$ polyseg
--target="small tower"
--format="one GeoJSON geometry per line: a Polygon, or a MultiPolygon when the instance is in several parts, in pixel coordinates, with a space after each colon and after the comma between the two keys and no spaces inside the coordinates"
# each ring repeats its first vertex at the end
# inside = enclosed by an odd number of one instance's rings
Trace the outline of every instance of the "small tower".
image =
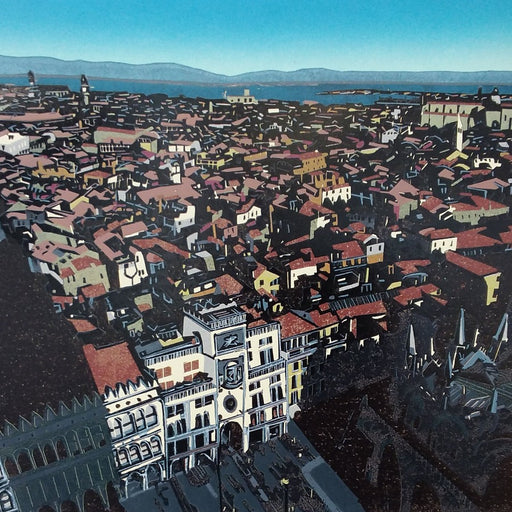
{"type": "Polygon", "coordinates": [[[81,89],[82,101],[85,106],[89,105],[90,89],[90,87],[87,78],[83,73],[81,76],[81,89]]]}
{"type": "Polygon", "coordinates": [[[35,86],[35,78],[34,73],[30,70],[29,69],[28,76],[28,80],[30,88],[35,86]]]}
{"type": "Polygon", "coordinates": [[[455,146],[458,151],[462,151],[463,149],[463,127],[460,115],[459,113],[457,117],[456,136],[456,142],[455,146]]]}

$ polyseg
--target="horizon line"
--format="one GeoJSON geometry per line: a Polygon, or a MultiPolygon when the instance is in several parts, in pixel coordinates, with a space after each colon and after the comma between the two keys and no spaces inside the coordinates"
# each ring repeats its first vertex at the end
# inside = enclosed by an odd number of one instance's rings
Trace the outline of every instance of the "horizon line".
{"type": "MultiPolygon", "coordinates": [[[[341,73],[459,73],[463,74],[478,73],[507,73],[512,72],[512,69],[485,69],[457,71],[446,69],[410,70],[401,69],[387,70],[378,70],[374,69],[370,70],[354,69],[341,70],[321,66],[319,67],[304,67],[291,70],[269,69],[264,69],[247,71],[231,75],[223,73],[220,73],[171,61],[161,62],[134,63],[111,60],[90,60],[78,58],[74,59],[64,59],[56,57],[42,55],[20,56],[4,55],[0,53],[0,57],[15,59],[50,59],[66,63],[81,62],[89,64],[116,64],[140,67],[145,66],[174,65],[193,70],[197,70],[209,73],[218,76],[231,78],[254,73],[270,72],[291,73],[313,70],[320,70],[341,73]]],[[[43,76],[72,76],[70,75],[40,75],[43,76]]],[[[5,74],[0,74],[0,76],[8,76],[5,74]]]]}

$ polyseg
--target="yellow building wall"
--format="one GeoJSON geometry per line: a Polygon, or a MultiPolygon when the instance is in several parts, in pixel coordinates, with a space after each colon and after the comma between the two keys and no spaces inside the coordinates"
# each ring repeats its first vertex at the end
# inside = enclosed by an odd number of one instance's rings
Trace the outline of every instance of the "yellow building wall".
{"type": "Polygon", "coordinates": [[[485,280],[487,294],[486,295],[486,306],[487,306],[497,301],[497,296],[495,293],[499,288],[499,279],[501,275],[501,271],[484,277],[484,282],[485,280]]]}
{"type": "Polygon", "coordinates": [[[302,377],[303,364],[302,360],[288,363],[288,403],[291,404],[292,402],[292,393],[297,391],[298,399],[299,401],[301,398],[303,386],[302,377]],[[292,389],[292,382],[294,375],[296,378],[296,387],[292,389]],[[295,363],[298,363],[298,369],[296,370],[293,369],[295,363]]]}

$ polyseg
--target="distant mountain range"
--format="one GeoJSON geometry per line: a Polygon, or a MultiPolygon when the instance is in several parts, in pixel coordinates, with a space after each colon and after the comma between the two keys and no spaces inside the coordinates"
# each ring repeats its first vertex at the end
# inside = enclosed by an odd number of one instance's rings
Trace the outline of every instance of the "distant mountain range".
{"type": "Polygon", "coordinates": [[[407,71],[338,71],[322,68],[312,68],[289,71],[268,70],[252,72],[231,76],[213,73],[203,70],[173,63],[131,64],[112,62],[92,62],[80,60],[68,61],[47,57],[18,57],[0,56],[0,76],[5,75],[9,76],[24,74],[31,70],[38,76],[78,76],[84,74],[91,78],[154,81],[207,84],[299,83],[333,83],[388,84],[392,83],[403,84],[412,83],[496,85],[512,84],[512,71],[488,71],[466,72],[436,71],[413,72],[407,71]]]}

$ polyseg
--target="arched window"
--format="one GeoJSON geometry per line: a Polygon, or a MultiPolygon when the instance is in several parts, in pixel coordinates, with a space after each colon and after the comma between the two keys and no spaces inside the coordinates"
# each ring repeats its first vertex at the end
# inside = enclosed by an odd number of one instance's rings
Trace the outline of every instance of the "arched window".
{"type": "Polygon", "coordinates": [[[116,440],[122,437],[123,433],[121,420],[118,418],[109,418],[108,423],[112,440],[116,440]]]}
{"type": "Polygon", "coordinates": [[[93,441],[93,445],[96,447],[100,447],[105,445],[105,436],[103,430],[101,426],[97,424],[90,427],[89,426],[89,431],[92,437],[93,441]]]}
{"type": "Polygon", "coordinates": [[[167,428],[167,433],[168,437],[173,437],[175,435],[173,426],[171,425],[173,424],[169,424],[167,428]]]}
{"type": "Polygon", "coordinates": [[[152,437],[150,441],[151,449],[154,455],[161,452],[161,446],[159,438],[155,436],[156,437],[152,437]]]}
{"type": "Polygon", "coordinates": [[[128,454],[127,450],[123,448],[124,449],[120,449],[118,453],[118,459],[121,466],[127,465],[129,462],[128,454]]]}
{"type": "Polygon", "coordinates": [[[129,448],[129,454],[131,462],[134,463],[138,462],[141,460],[141,456],[140,451],[137,445],[131,445],[129,448]]]}
{"type": "Polygon", "coordinates": [[[199,414],[197,414],[195,418],[195,428],[197,429],[202,428],[202,416],[199,414]]]}
{"type": "Polygon", "coordinates": [[[129,435],[135,432],[134,420],[133,419],[132,415],[126,414],[125,414],[122,419],[122,428],[123,434],[124,436],[129,435]]]}
{"type": "Polygon", "coordinates": [[[208,412],[205,412],[204,415],[204,422],[203,422],[205,427],[210,425],[209,415],[208,412]]]}
{"type": "Polygon", "coordinates": [[[68,454],[65,443],[62,439],[58,439],[56,445],[56,449],[59,460],[63,460],[63,459],[67,458],[68,454]]]}
{"type": "Polygon", "coordinates": [[[69,452],[73,455],[77,455],[81,453],[80,445],[78,441],[78,438],[76,432],[72,431],[71,431],[66,434],[66,440],[69,448],[69,452]]]}
{"type": "Polygon", "coordinates": [[[146,428],[146,422],[144,412],[142,409],[140,409],[136,411],[134,415],[135,419],[135,423],[137,431],[145,430],[146,428]]]}
{"type": "Polygon", "coordinates": [[[14,509],[14,505],[13,500],[10,494],[6,491],[0,493],[0,511],[5,512],[9,511],[13,509],[14,509]]]}
{"type": "Polygon", "coordinates": [[[18,465],[22,473],[30,470],[34,468],[28,454],[25,452],[21,452],[18,457],[18,465]]]}
{"type": "Polygon", "coordinates": [[[157,416],[157,412],[155,406],[151,405],[150,405],[146,407],[146,422],[148,427],[152,426],[156,424],[158,420],[157,416]]]}
{"type": "Polygon", "coordinates": [[[45,462],[41,453],[40,449],[37,446],[33,451],[33,457],[36,467],[43,467],[45,464],[45,462]]]}
{"type": "Polygon", "coordinates": [[[143,459],[151,458],[152,454],[148,443],[143,441],[142,443],[141,441],[140,449],[141,455],[143,459]]]}
{"type": "Polygon", "coordinates": [[[4,465],[7,473],[9,477],[13,477],[14,476],[19,475],[19,470],[15,462],[12,458],[8,457],[5,461],[4,465]]]}
{"type": "Polygon", "coordinates": [[[46,444],[43,451],[45,457],[48,464],[50,464],[57,461],[57,456],[54,449],[50,444],[46,444]]]}
{"type": "Polygon", "coordinates": [[[86,452],[92,450],[93,448],[93,442],[92,437],[88,428],[84,427],[84,428],[80,429],[78,433],[79,437],[79,441],[81,446],[82,452],[86,452]]]}

